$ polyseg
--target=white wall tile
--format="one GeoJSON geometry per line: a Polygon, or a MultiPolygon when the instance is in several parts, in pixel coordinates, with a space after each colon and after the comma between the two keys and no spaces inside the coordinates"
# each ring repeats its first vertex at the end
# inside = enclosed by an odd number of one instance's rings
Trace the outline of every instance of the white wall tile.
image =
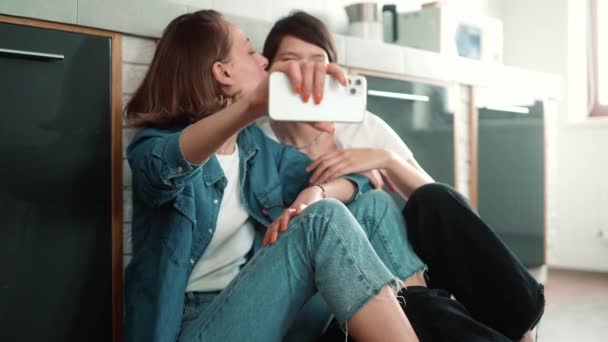
{"type": "MultiPolygon", "coordinates": [[[[122,99],[122,104],[123,112],[129,100],[131,99],[132,95],[127,94],[123,94],[122,99]]],[[[122,122],[122,126],[123,128],[127,128],[128,126],[128,124],[124,115],[123,116],[121,112],[122,122]]]]}
{"type": "Polygon", "coordinates": [[[255,49],[261,52],[262,51],[264,42],[270,30],[271,26],[271,22],[262,22],[259,20],[244,16],[231,14],[227,14],[226,16],[229,21],[237,25],[244,34],[249,38],[252,45],[255,49]]]}
{"type": "Polygon", "coordinates": [[[127,159],[123,159],[122,164],[123,185],[123,187],[131,187],[132,185],[132,173],[127,159]]]}
{"type": "Polygon", "coordinates": [[[187,11],[187,6],[185,5],[165,0],[106,0],[102,1],[96,0],[78,0],[78,16],[77,20],[80,25],[96,27],[134,34],[150,37],[159,37],[167,24],[173,19],[187,11]]]}
{"type": "Polygon", "coordinates": [[[556,266],[570,268],[581,268],[599,271],[608,271],[608,240],[597,235],[600,229],[606,229],[608,225],[608,217],[606,213],[608,194],[608,184],[606,176],[608,172],[608,156],[605,152],[605,148],[608,144],[608,127],[598,127],[574,128],[570,127],[570,130],[561,132],[557,147],[558,152],[557,185],[553,196],[555,200],[555,230],[551,233],[553,247],[550,251],[550,264],[556,266]]]}
{"type": "Polygon", "coordinates": [[[132,242],[131,227],[132,227],[131,223],[124,223],[123,226],[123,254],[127,255],[131,255],[132,253],[132,242]]]}
{"type": "MultiPolygon", "coordinates": [[[[123,94],[122,97],[122,105],[123,111],[130,100],[132,96],[133,95],[127,94],[123,94]]],[[[128,125],[126,121],[126,119],[123,114],[122,117],[122,127],[127,127],[128,125]]]]}
{"type": "Polygon", "coordinates": [[[125,254],[124,256],[123,254],[123,273],[124,271],[128,265],[132,258],[132,255],[125,254]]]}
{"type": "Polygon", "coordinates": [[[122,98],[122,102],[123,108],[125,107],[132,97],[132,94],[127,94],[123,93],[122,98]]]}
{"type": "Polygon", "coordinates": [[[274,0],[272,3],[272,16],[271,20],[274,21],[289,14],[291,12],[295,10],[302,10],[314,15],[318,16],[322,16],[325,11],[325,2],[322,0],[292,0],[288,1],[274,0]]]}
{"type": "Polygon", "coordinates": [[[156,47],[154,40],[142,38],[126,35],[124,34],[122,44],[123,62],[131,63],[136,64],[149,64],[152,60],[156,47]]]}
{"type": "Polygon", "coordinates": [[[128,223],[132,222],[132,211],[133,213],[132,206],[132,191],[130,188],[127,188],[123,189],[123,222],[128,223]]]}
{"type": "Polygon", "coordinates": [[[258,0],[254,1],[250,0],[229,0],[231,1],[214,0],[213,3],[212,8],[224,14],[232,14],[251,18],[255,18],[259,20],[268,21],[272,21],[272,9],[274,1],[270,0],[258,0]]]}
{"type": "Polygon", "coordinates": [[[387,44],[380,44],[373,41],[347,36],[345,39],[345,62],[348,66],[372,70],[379,70],[383,71],[388,70],[398,74],[403,73],[404,61],[403,49],[395,45],[387,44]]]}
{"type": "Polygon", "coordinates": [[[350,0],[335,0],[333,1],[325,1],[324,8],[324,13],[320,17],[329,28],[333,32],[339,34],[348,34],[348,18],[345,10],[345,6],[356,1],[350,0]]]}
{"type": "Polygon", "coordinates": [[[190,11],[200,9],[211,9],[213,6],[214,0],[169,0],[167,1],[172,2],[178,4],[186,5],[190,8],[192,8],[193,9],[188,11],[190,11]]]}
{"type": "Polygon", "coordinates": [[[127,63],[123,63],[123,79],[122,86],[123,94],[133,94],[137,89],[143,80],[146,74],[148,67],[147,65],[135,64],[127,63]]]}
{"type": "Polygon", "coordinates": [[[52,1],[44,0],[0,0],[0,14],[4,14],[42,19],[52,21],[75,24],[77,21],[77,0],[56,0],[52,1]]]}
{"type": "Polygon", "coordinates": [[[123,128],[122,131],[122,157],[126,159],[126,150],[129,144],[137,133],[137,129],[133,128],[123,128]]]}

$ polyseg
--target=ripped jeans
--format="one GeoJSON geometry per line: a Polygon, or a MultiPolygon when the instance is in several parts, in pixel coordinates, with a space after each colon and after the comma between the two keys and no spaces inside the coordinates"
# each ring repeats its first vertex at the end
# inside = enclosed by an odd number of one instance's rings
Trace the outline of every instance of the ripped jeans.
{"type": "MultiPolygon", "coordinates": [[[[310,206],[290,222],[287,231],[282,233],[275,244],[257,250],[251,259],[227,287],[219,293],[187,293],[184,316],[179,337],[179,342],[204,341],[281,341],[298,316],[302,308],[316,293],[320,294],[333,314],[340,323],[347,321],[370,299],[388,284],[396,288],[405,278],[426,267],[416,255],[408,241],[402,216],[389,195],[381,191],[372,191],[362,195],[347,207],[339,201],[329,199],[318,202],[310,206]]],[[[309,333],[319,336],[321,331],[309,333]]]]}

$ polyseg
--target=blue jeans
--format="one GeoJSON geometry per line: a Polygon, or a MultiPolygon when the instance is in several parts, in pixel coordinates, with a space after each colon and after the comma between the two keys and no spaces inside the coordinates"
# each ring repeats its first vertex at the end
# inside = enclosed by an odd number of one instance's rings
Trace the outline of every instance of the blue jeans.
{"type": "Polygon", "coordinates": [[[315,203],[291,221],[286,232],[281,235],[275,244],[258,250],[231,283],[219,293],[188,294],[179,340],[183,342],[198,341],[281,341],[302,308],[318,291],[340,323],[347,320],[386,285],[396,286],[403,280],[424,266],[409,244],[401,214],[387,194],[379,191],[372,191],[361,196],[347,207],[339,201],[328,199],[315,203]]]}

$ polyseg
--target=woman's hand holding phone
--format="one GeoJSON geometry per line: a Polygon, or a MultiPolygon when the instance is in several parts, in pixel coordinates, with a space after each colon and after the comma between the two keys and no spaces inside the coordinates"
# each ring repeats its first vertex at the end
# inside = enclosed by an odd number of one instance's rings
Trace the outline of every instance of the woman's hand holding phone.
{"type": "MultiPolygon", "coordinates": [[[[286,74],[294,91],[299,94],[303,102],[308,102],[312,96],[314,102],[318,104],[322,102],[323,98],[325,83],[325,76],[330,75],[343,86],[348,86],[347,80],[345,75],[341,68],[335,63],[331,63],[303,61],[286,61],[284,62],[276,62],[269,71],[269,75],[260,83],[252,93],[247,95],[246,99],[251,110],[260,116],[265,115],[268,111],[269,77],[270,73],[275,72],[282,72],[286,74]]],[[[327,124],[319,124],[318,126],[323,130],[327,130],[327,124]]]]}
{"type": "Polygon", "coordinates": [[[325,76],[330,75],[346,88],[347,84],[346,76],[338,65],[334,63],[317,62],[307,61],[287,61],[285,62],[276,62],[269,71],[272,72],[278,71],[286,74],[295,92],[300,94],[303,102],[308,102],[311,96],[316,104],[320,104],[323,98],[325,83],[325,76]]]}

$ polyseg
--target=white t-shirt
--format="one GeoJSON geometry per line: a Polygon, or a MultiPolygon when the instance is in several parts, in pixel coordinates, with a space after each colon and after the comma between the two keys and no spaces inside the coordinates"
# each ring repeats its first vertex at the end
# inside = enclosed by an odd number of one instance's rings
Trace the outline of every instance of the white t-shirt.
{"type": "MultiPolygon", "coordinates": [[[[361,148],[366,147],[387,149],[394,152],[406,160],[413,158],[413,154],[407,146],[394,130],[385,122],[380,118],[371,112],[367,112],[362,123],[334,123],[335,131],[334,136],[338,145],[343,148],[361,148]]],[[[270,125],[270,120],[266,119],[257,121],[257,123],[266,135],[278,142],[278,140],[270,125]]]]}
{"type": "Polygon", "coordinates": [[[239,158],[237,146],[231,155],[216,155],[227,181],[222,200],[214,205],[220,205],[215,231],[209,244],[203,255],[196,264],[189,278],[186,292],[195,291],[212,291],[224,289],[235,276],[246,261],[246,255],[253,246],[255,234],[253,223],[249,221],[249,215],[243,205],[240,194],[239,179],[239,158]]]}

